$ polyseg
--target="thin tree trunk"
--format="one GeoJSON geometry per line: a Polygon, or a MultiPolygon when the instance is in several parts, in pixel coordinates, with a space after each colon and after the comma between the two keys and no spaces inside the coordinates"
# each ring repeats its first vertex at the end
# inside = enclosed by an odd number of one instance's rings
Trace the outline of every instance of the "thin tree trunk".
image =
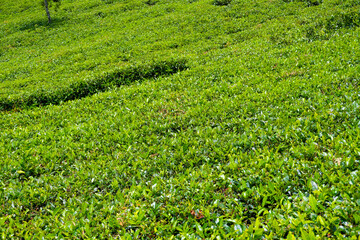
{"type": "Polygon", "coordinates": [[[48,8],[48,4],[47,0],[44,0],[45,7],[48,19],[48,22],[51,23],[51,18],[50,13],[48,8]]]}

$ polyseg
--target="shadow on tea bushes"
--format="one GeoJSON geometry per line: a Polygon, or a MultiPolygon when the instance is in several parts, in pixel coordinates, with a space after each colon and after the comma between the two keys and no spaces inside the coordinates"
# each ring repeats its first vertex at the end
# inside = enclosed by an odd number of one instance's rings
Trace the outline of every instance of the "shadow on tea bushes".
{"type": "Polygon", "coordinates": [[[0,99],[0,111],[29,107],[34,107],[43,106],[51,104],[59,104],[66,101],[78,99],[95,94],[96,93],[105,91],[111,87],[130,84],[136,81],[141,81],[145,79],[152,79],[173,74],[180,71],[187,69],[186,60],[180,59],[182,60],[175,60],[161,61],[148,64],[131,66],[124,68],[114,70],[102,76],[93,79],[75,82],[66,87],[61,88],[57,90],[40,90],[27,96],[23,96],[12,99],[10,98],[4,98],[0,99]]]}

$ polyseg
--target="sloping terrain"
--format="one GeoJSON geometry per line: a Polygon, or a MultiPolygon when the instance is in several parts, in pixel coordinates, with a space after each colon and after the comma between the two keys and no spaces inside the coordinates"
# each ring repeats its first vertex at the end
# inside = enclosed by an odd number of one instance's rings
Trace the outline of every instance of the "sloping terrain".
{"type": "Polygon", "coordinates": [[[56,12],[52,5],[53,22],[49,25],[42,5],[29,0],[9,1],[0,0],[0,234],[3,239],[59,238],[80,239],[162,239],[356,239],[360,234],[360,171],[360,96],[359,92],[360,64],[360,2],[356,0],[271,0],[233,1],[221,0],[63,0],[56,12]]]}

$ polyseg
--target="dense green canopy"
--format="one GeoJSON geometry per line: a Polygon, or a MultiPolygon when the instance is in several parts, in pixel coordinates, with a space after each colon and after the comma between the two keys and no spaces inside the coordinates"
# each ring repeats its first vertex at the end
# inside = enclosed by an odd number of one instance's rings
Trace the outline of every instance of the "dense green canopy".
{"type": "Polygon", "coordinates": [[[0,1],[0,236],[6,239],[88,239],[328,239],[356,239],[360,234],[360,174],[359,169],[360,151],[359,38],[359,0],[253,0],[249,1],[189,0],[63,0],[50,25],[44,17],[44,9],[31,0],[0,1]]]}

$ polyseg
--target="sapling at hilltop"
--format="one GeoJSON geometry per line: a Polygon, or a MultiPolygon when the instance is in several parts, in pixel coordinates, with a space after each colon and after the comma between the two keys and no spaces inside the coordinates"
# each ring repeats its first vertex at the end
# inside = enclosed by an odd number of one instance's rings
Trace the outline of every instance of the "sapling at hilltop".
{"type": "Polygon", "coordinates": [[[48,18],[48,22],[51,23],[51,17],[49,9],[49,2],[51,2],[51,1],[55,3],[60,4],[60,1],[62,0],[44,0],[44,4],[46,12],[48,18]]]}

